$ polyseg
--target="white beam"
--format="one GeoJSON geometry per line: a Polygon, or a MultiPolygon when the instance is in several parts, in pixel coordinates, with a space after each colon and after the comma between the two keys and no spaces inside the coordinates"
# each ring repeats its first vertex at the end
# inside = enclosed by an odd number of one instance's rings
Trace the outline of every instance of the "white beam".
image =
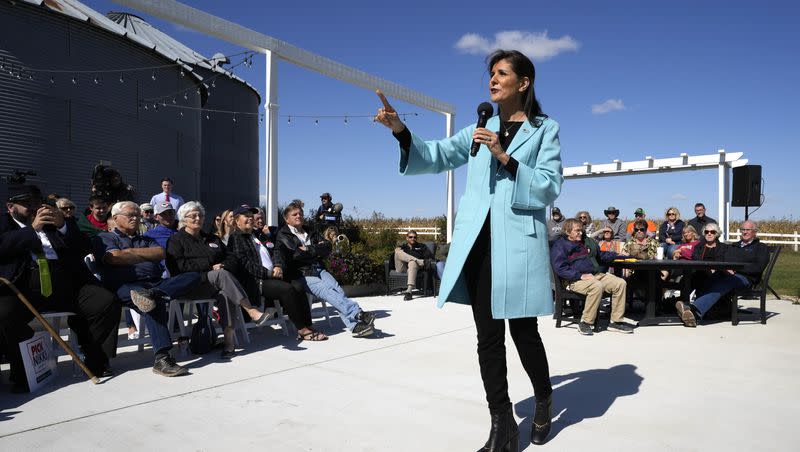
{"type": "Polygon", "coordinates": [[[378,77],[300,48],[280,40],[173,0],[112,0],[117,3],[226,41],[263,53],[270,50],[276,56],[297,65],[369,90],[381,89],[386,95],[435,112],[444,113],[455,113],[454,106],[401,85],[378,77]]]}
{"type": "Polygon", "coordinates": [[[565,179],[603,177],[652,173],[661,173],[707,169],[712,169],[719,165],[721,157],[729,166],[742,166],[742,161],[747,162],[747,160],[741,159],[743,152],[730,153],[712,154],[693,156],[683,153],[677,157],[663,158],[657,159],[650,156],[640,161],[623,162],[619,160],[614,160],[610,163],[597,164],[585,161],[581,166],[568,167],[564,168],[563,175],[565,179]]]}
{"type": "MultiPolygon", "coordinates": [[[[454,170],[447,171],[447,209],[446,213],[447,225],[447,232],[446,239],[447,243],[453,242],[452,241],[454,226],[455,207],[454,198],[454,170]]],[[[453,113],[445,113],[446,121],[446,136],[451,137],[454,132],[453,113]]]]}
{"type": "Polygon", "coordinates": [[[270,226],[277,226],[279,212],[277,212],[278,206],[278,142],[277,138],[278,122],[278,108],[277,61],[271,51],[265,51],[265,70],[266,74],[265,81],[265,146],[265,170],[266,178],[265,187],[267,204],[266,209],[266,224],[270,226]]]}

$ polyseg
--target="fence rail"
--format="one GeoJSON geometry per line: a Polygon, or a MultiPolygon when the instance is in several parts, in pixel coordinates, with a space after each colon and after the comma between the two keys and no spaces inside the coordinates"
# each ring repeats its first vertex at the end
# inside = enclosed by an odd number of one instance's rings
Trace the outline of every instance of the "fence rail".
{"type": "MultiPolygon", "coordinates": [[[[766,233],[762,232],[758,232],[758,237],[761,242],[767,244],[788,245],[792,245],[795,252],[799,251],[800,245],[800,235],[797,230],[792,234],[766,233]]],[[[730,241],[737,241],[740,239],[741,235],[739,231],[732,231],[730,234],[730,241]]]]}
{"type": "MultiPolygon", "coordinates": [[[[438,227],[415,227],[405,227],[391,228],[397,231],[398,235],[405,235],[408,231],[412,230],[416,231],[418,235],[423,236],[434,236],[434,241],[438,241],[439,237],[441,234],[441,229],[438,227]]],[[[377,232],[384,229],[381,228],[376,228],[370,227],[365,229],[374,233],[379,233],[377,232]]]]}

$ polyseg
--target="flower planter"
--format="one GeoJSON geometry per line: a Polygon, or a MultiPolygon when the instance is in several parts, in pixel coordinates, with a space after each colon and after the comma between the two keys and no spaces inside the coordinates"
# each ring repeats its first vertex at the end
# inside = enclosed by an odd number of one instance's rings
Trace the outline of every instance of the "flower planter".
{"type": "Polygon", "coordinates": [[[381,283],[368,283],[370,284],[358,285],[346,285],[342,286],[346,296],[353,298],[354,297],[360,297],[378,295],[385,293],[385,284],[381,283]]]}

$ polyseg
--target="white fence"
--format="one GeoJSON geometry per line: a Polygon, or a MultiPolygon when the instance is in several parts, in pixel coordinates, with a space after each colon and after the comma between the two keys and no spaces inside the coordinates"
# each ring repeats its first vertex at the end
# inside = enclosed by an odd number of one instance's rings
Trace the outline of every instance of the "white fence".
{"type": "Polygon", "coordinates": [[[440,228],[436,227],[411,227],[407,228],[396,228],[399,235],[404,235],[411,230],[416,230],[417,234],[421,236],[425,235],[434,237],[434,241],[438,241],[438,238],[441,233],[440,228]]]}
{"type": "MultiPolygon", "coordinates": [[[[792,245],[795,252],[798,251],[800,244],[800,235],[797,230],[792,234],[788,234],[768,233],[758,232],[757,236],[762,243],[782,245],[792,245]]],[[[732,231],[730,234],[730,241],[738,241],[740,238],[740,231],[732,231]]]]}

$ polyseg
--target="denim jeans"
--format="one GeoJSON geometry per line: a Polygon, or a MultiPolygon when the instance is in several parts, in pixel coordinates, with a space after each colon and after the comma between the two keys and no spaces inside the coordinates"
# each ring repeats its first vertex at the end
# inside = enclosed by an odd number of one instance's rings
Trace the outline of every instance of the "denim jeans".
{"type": "Polygon", "coordinates": [[[724,271],[717,271],[710,279],[707,285],[702,291],[698,291],[698,297],[694,300],[693,304],[699,313],[701,317],[723,296],[728,293],[734,290],[750,286],[750,281],[744,276],[740,274],[736,274],[732,275],[724,271]]]}
{"type": "Polygon", "coordinates": [[[362,310],[358,304],[346,297],[342,289],[332,275],[323,269],[318,277],[306,276],[302,277],[306,291],[324,300],[340,312],[342,320],[348,331],[352,331],[357,322],[356,317],[362,310]]]}
{"type": "Polygon", "coordinates": [[[148,313],[141,313],[131,301],[130,291],[137,289],[157,289],[171,298],[179,297],[189,292],[199,284],[201,278],[200,273],[188,272],[166,279],[151,281],[140,281],[124,284],[116,291],[117,295],[126,306],[140,313],[151,336],[152,344],[156,357],[166,354],[172,347],[172,339],[167,325],[168,317],[168,302],[159,298],[156,307],[148,313]]]}

